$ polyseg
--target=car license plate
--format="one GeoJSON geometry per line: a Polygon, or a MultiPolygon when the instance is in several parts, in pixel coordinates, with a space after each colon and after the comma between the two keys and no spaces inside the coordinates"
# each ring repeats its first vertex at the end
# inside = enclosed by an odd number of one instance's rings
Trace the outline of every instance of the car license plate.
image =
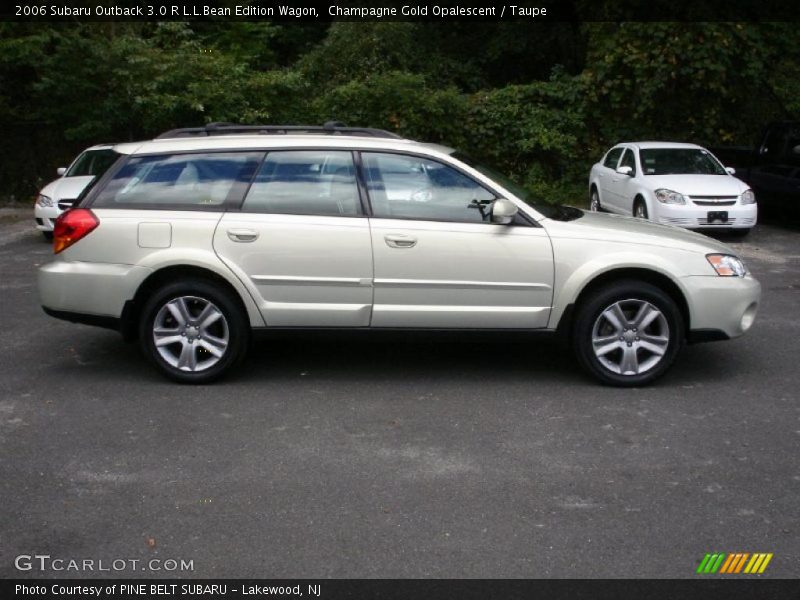
{"type": "Polygon", "coordinates": [[[728,211],[711,211],[707,213],[707,221],[710,225],[716,222],[723,223],[727,223],[728,219],[728,211]]]}

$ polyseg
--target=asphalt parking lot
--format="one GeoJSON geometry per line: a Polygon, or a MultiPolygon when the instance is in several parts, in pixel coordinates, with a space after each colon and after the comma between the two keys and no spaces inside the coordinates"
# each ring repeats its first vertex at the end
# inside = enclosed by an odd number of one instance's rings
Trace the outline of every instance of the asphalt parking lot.
{"type": "Polygon", "coordinates": [[[761,225],[745,242],[729,240],[763,284],[761,312],[749,335],[733,341],[687,347],[671,371],[653,387],[625,390],[601,387],[582,373],[570,354],[549,341],[405,336],[345,339],[305,336],[260,341],[245,366],[231,380],[205,387],[179,386],[163,379],[114,332],[57,321],[41,312],[35,284],[36,267],[50,259],[50,246],[24,222],[6,216],[0,223],[0,577],[99,576],[276,577],[690,577],[706,552],[774,552],[764,577],[796,577],[800,571],[800,391],[800,228],[761,225]],[[117,572],[17,571],[14,558],[37,553],[63,559],[192,561],[193,570],[172,572],[127,568],[117,572]]]}

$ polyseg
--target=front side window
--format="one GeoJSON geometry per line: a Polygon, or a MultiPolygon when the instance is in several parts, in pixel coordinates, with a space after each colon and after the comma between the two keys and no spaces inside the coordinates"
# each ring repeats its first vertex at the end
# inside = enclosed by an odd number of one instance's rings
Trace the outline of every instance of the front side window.
{"type": "Polygon", "coordinates": [[[280,151],[270,152],[259,170],[242,207],[242,211],[277,214],[319,215],[336,216],[357,216],[361,214],[360,202],[352,154],[347,151],[314,150],[310,151],[280,151]]]}
{"type": "Polygon", "coordinates": [[[198,153],[133,157],[116,173],[92,204],[97,207],[174,208],[219,207],[229,198],[240,197],[253,175],[263,154],[250,152],[228,152],[224,153],[198,153]]]}
{"type": "Polygon", "coordinates": [[[625,148],[614,148],[608,152],[602,165],[613,170],[616,169],[619,159],[624,149],[625,148]]]}
{"type": "Polygon", "coordinates": [[[621,161],[619,167],[627,166],[632,169],[631,174],[635,176],[636,172],[635,158],[632,150],[626,149],[624,153],[621,161]]]}
{"type": "Polygon", "coordinates": [[[86,176],[91,175],[97,178],[104,174],[120,155],[110,149],[104,150],[91,150],[83,152],[69,169],[64,177],[86,176]]]}
{"type": "Polygon", "coordinates": [[[674,174],[719,175],[728,174],[720,163],[706,150],[693,148],[652,148],[639,150],[640,160],[644,175],[670,175],[674,174]]]}
{"type": "Polygon", "coordinates": [[[385,218],[451,221],[458,222],[489,222],[489,204],[495,199],[495,195],[463,173],[440,162],[413,156],[367,152],[362,154],[365,174],[374,216],[385,218]]]}

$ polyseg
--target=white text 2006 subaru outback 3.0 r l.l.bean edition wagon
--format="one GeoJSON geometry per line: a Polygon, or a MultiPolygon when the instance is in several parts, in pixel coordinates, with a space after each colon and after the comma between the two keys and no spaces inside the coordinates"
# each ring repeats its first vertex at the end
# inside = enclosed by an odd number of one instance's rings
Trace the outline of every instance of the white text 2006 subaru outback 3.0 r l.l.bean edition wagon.
{"type": "Polygon", "coordinates": [[[696,233],[621,217],[527,203],[526,193],[506,178],[448,148],[406,140],[384,131],[327,125],[322,127],[221,126],[170,131],[153,141],[115,146],[119,159],[77,206],[63,215],[55,228],[55,260],[40,269],[39,284],[43,306],[49,314],[72,321],[109,326],[139,340],[145,353],[163,373],[181,382],[205,382],[217,378],[244,357],[252,331],[264,328],[365,328],[541,330],[567,335],[582,366],[604,383],[641,386],[667,370],[684,341],[727,339],[741,335],[753,324],[761,288],[728,246],[696,233]]]}

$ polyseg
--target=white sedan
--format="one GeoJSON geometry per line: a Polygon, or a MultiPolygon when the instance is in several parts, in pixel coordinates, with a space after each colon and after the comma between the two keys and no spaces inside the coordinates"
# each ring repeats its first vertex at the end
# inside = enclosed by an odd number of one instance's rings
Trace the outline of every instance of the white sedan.
{"type": "Polygon", "coordinates": [[[62,167],[57,170],[59,178],[49,183],[40,190],[34,208],[34,216],[36,228],[41,231],[46,239],[52,239],[55,221],[61,213],[70,208],[88,185],[97,177],[102,176],[118,157],[111,149],[112,145],[104,144],[91,147],[82,152],[68,167],[62,167]]]}
{"type": "Polygon", "coordinates": [[[725,229],[743,236],[757,223],[757,207],[754,193],[745,183],[735,177],[733,168],[726,169],[707,149],[694,144],[663,142],[631,142],[616,145],[607,152],[601,161],[593,165],[590,175],[590,208],[593,212],[602,210],[623,215],[631,215],[658,223],[694,229],[704,228],[725,229]]]}

